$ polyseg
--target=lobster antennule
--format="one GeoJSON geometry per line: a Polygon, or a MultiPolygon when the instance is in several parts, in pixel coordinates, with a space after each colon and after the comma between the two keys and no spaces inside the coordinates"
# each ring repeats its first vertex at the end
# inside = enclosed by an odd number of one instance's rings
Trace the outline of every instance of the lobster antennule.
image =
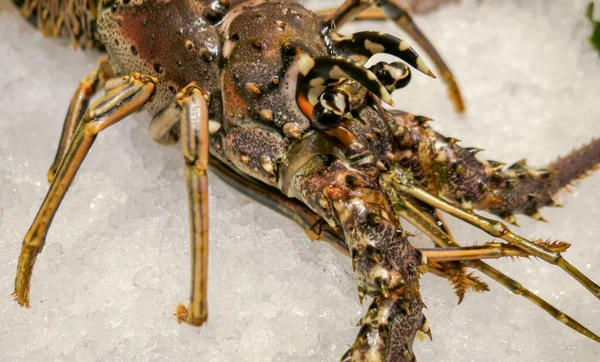
{"type": "MultiPolygon", "coordinates": [[[[336,84],[339,80],[346,79],[351,79],[360,84],[379,98],[391,105],[392,101],[391,96],[383,84],[382,85],[375,74],[361,65],[348,60],[342,57],[331,56],[312,58],[307,54],[303,53],[295,60],[295,64],[298,70],[298,75],[296,96],[297,100],[303,96],[313,105],[317,103],[320,96],[329,84],[336,84]]],[[[310,118],[310,114],[306,115],[310,118]]]]}
{"type": "Polygon", "coordinates": [[[388,63],[384,62],[379,62],[369,68],[372,72],[376,74],[379,79],[389,92],[392,92],[397,89],[407,86],[411,79],[411,71],[405,63],[399,62],[388,63]]]}
{"type": "Polygon", "coordinates": [[[395,56],[403,60],[416,69],[432,78],[436,78],[425,62],[408,43],[400,39],[389,34],[368,31],[351,34],[345,37],[333,32],[330,36],[334,52],[338,55],[355,60],[363,64],[367,62],[374,54],[384,53],[395,56]]]}

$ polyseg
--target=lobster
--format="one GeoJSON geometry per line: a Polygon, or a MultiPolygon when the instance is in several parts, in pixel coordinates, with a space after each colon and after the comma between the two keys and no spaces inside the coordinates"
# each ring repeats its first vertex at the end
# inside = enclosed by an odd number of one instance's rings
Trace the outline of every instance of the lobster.
{"type": "MultiPolygon", "coordinates": [[[[413,359],[412,340],[430,332],[423,314],[418,281],[419,274],[429,270],[454,282],[457,289],[485,289],[484,283],[464,272],[465,267],[478,269],[513,291],[524,295],[566,324],[593,339],[599,337],[478,259],[502,256],[534,256],[559,266],[598,297],[598,287],[559,255],[567,245],[527,239],[513,233],[502,224],[475,214],[473,208],[489,210],[513,224],[515,211],[540,219],[538,208],[554,204],[553,195],[596,166],[600,145],[595,141],[544,169],[534,169],[521,162],[506,169],[500,163],[477,160],[477,150],[458,147],[456,139],[443,137],[428,126],[430,119],[382,108],[394,90],[407,86],[412,73],[404,63],[379,63],[366,69],[363,65],[373,54],[389,52],[425,74],[432,75],[422,59],[404,41],[387,34],[364,32],[343,37],[335,30],[371,3],[349,1],[324,21],[297,5],[262,1],[193,3],[175,1],[164,3],[106,2],[97,7],[95,27],[86,16],[78,20],[86,35],[71,34],[74,41],[88,40],[88,46],[106,47],[110,57],[82,80],[69,109],[56,158],[49,172],[50,192],[24,242],[15,283],[15,295],[20,304],[27,305],[32,266],[44,244],[45,234],[60,202],[98,132],[142,108],[154,115],[149,131],[159,144],[181,141],[185,162],[192,230],[192,295],[189,306],[178,306],[177,320],[198,326],[206,320],[207,169],[209,145],[215,167],[255,191],[258,198],[278,197],[273,188],[285,195],[271,205],[294,218],[315,238],[323,239],[348,252],[359,275],[359,295],[374,297],[357,339],[344,358],[350,360],[413,359]],[[509,242],[460,250],[437,211],[442,210],[509,242]],[[401,228],[399,219],[408,220],[445,249],[417,250],[408,241],[409,234],[401,228]],[[103,87],[108,93],[88,108],[91,96],[103,87]],[[161,32],[143,30],[150,24],[161,32]],[[161,17],[168,12],[180,14],[174,17],[161,17]]],[[[406,19],[407,14],[394,0],[380,4],[392,19],[406,19]]],[[[43,9],[28,9],[41,27],[57,33],[55,18],[44,23],[43,9]]]]}

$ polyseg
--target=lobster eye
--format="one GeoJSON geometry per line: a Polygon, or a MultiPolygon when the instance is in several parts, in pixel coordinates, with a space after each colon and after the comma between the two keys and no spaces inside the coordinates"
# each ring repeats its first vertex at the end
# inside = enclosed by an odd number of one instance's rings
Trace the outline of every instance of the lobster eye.
{"type": "Polygon", "coordinates": [[[312,114],[312,119],[314,124],[318,129],[325,130],[333,129],[339,126],[343,119],[343,115],[334,113],[331,109],[325,108],[321,102],[319,102],[314,106],[312,114]]]}
{"type": "Polygon", "coordinates": [[[350,111],[349,102],[347,94],[340,91],[333,90],[324,92],[319,96],[319,100],[313,109],[312,116],[313,121],[316,127],[324,130],[336,128],[342,122],[345,117],[344,115],[350,111]]]}

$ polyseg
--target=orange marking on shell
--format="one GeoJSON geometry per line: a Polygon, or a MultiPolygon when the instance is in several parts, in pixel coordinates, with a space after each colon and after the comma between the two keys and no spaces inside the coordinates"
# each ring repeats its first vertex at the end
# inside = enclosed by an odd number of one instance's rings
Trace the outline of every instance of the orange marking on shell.
{"type": "Polygon", "coordinates": [[[335,187],[326,187],[323,191],[324,196],[329,199],[333,201],[337,201],[343,198],[347,197],[347,193],[343,190],[339,188],[335,187]]]}
{"type": "Polygon", "coordinates": [[[249,82],[245,84],[245,87],[247,91],[253,94],[258,95],[262,94],[262,93],[259,87],[256,83],[249,82]]]}
{"type": "Polygon", "coordinates": [[[338,139],[345,145],[349,145],[351,142],[356,141],[356,137],[346,128],[342,126],[340,126],[336,128],[331,130],[325,131],[327,134],[338,139]]]}
{"type": "Polygon", "coordinates": [[[314,107],[308,100],[305,95],[302,94],[298,96],[297,101],[298,105],[301,110],[308,118],[312,120],[312,112],[314,108],[314,107]]]}

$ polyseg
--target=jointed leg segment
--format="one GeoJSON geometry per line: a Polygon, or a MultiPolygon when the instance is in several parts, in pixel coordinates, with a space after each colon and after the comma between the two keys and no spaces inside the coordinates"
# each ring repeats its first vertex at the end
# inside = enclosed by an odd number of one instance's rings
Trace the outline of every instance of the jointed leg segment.
{"type": "Polygon", "coordinates": [[[190,220],[192,270],[191,294],[189,307],[180,304],[175,313],[179,323],[183,322],[200,327],[206,320],[208,312],[207,307],[208,240],[208,181],[206,171],[209,160],[209,145],[208,110],[205,95],[196,84],[192,83],[183,89],[176,97],[177,103],[182,110],[181,115],[181,144],[184,157],[190,220]]]}
{"type": "MultiPolygon", "coordinates": [[[[458,261],[490,259],[495,259],[505,257],[530,257],[531,255],[525,251],[513,245],[494,242],[480,245],[461,247],[440,248],[424,249],[420,249],[427,257],[429,260],[437,262],[458,261]]],[[[569,245],[565,243],[557,245],[561,251],[569,245]]],[[[546,243],[546,247],[553,246],[546,243]]]]}
{"type": "Polygon", "coordinates": [[[103,87],[110,74],[107,74],[108,66],[107,58],[103,58],[98,62],[99,66],[98,69],[91,72],[82,79],[72,98],[64,123],[58,147],[55,158],[47,174],[48,182],[52,182],[60,164],[66,153],[70,141],[79,123],[88,107],[89,102],[99,89],[103,87]]]}
{"type": "Polygon", "coordinates": [[[516,234],[511,231],[501,222],[489,219],[471,212],[466,211],[453,205],[448,202],[433,195],[409,180],[407,176],[401,173],[397,173],[393,183],[398,190],[475,226],[495,237],[501,238],[506,241],[522,249],[531,255],[539,258],[551,264],[557,265],[590,291],[595,297],[600,298],[600,287],[568,262],[558,252],[550,250],[541,245],[535,243],[516,234]]]}
{"type": "MultiPolygon", "coordinates": [[[[422,197],[418,197],[398,185],[398,182],[394,182],[395,177],[390,175],[393,170],[382,177],[382,182],[393,205],[393,207],[398,216],[408,221],[418,228],[433,240],[437,245],[447,248],[461,247],[453,238],[444,232],[434,223],[409,202],[407,196],[412,196],[422,201],[427,202],[433,206],[438,207],[438,202],[430,203],[434,199],[439,200],[430,194],[422,197]]],[[[480,260],[465,260],[460,262],[465,266],[479,270],[511,291],[516,294],[524,297],[540,307],[556,319],[573,329],[586,336],[596,341],[600,342],[600,337],[589,330],[575,320],[524,287],[519,283],[491,266],[480,260]]],[[[548,250],[541,246],[537,246],[551,254],[560,252],[560,248],[556,251],[548,250]]],[[[439,207],[445,212],[446,208],[439,207]]],[[[422,193],[427,192],[421,189],[422,193]]],[[[532,253],[531,255],[538,256],[532,253]]]]}
{"type": "Polygon", "coordinates": [[[125,77],[121,86],[109,92],[89,108],[83,116],[76,129],[60,163],[47,195],[37,215],[23,241],[15,282],[14,296],[20,305],[29,306],[29,290],[32,271],[37,255],[42,251],[47,233],[60,204],[73,180],[78,170],[99,132],[121,120],[143,107],[153,94],[157,80],[149,76],[137,74],[125,77]]]}

